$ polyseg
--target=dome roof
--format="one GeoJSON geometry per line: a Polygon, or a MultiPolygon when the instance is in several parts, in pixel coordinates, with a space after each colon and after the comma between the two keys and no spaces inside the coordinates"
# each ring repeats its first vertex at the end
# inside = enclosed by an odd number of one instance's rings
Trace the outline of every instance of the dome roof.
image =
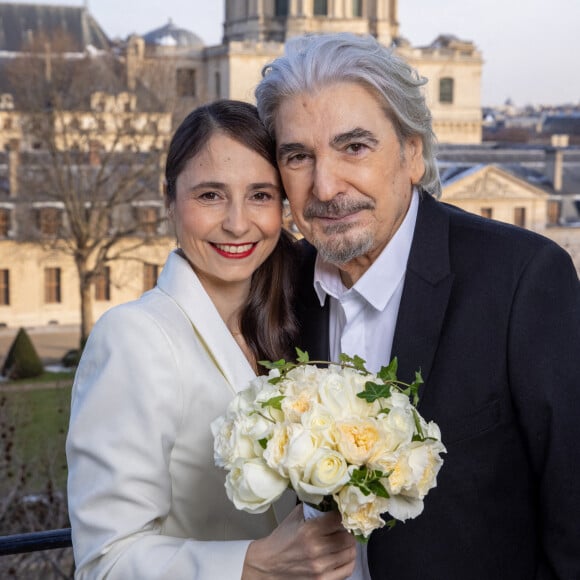
{"type": "Polygon", "coordinates": [[[170,18],[168,24],[147,33],[143,37],[147,45],[152,45],[168,47],[204,48],[204,44],[200,37],[188,30],[176,26],[170,18]]]}

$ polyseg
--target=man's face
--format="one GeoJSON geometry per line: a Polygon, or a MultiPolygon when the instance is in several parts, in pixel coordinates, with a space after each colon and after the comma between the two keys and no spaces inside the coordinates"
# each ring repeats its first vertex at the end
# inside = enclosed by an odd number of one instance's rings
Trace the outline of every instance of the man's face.
{"type": "Polygon", "coordinates": [[[337,264],[343,272],[343,279],[347,285],[353,285],[385,247],[402,222],[409,206],[413,186],[423,176],[422,144],[419,137],[410,138],[401,144],[394,128],[373,93],[358,84],[343,82],[327,86],[312,93],[302,93],[284,100],[279,108],[275,123],[278,163],[295,222],[306,239],[314,245],[325,260],[337,264]]]}

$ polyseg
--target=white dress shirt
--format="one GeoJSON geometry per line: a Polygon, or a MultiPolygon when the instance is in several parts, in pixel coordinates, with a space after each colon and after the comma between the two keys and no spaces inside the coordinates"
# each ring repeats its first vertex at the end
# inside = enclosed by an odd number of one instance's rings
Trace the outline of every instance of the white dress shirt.
{"type": "MultiPolygon", "coordinates": [[[[404,284],[404,279],[416,221],[419,203],[418,192],[414,190],[409,209],[403,221],[393,237],[372,265],[350,289],[346,288],[342,282],[338,267],[324,262],[317,255],[314,277],[314,287],[322,307],[328,295],[330,302],[329,331],[330,360],[338,361],[340,353],[360,356],[365,360],[367,369],[375,373],[383,366],[389,365],[396,322],[404,284]]],[[[357,544],[357,566],[350,580],[371,580],[368,568],[366,545],[357,544]]]]}
{"type": "Polygon", "coordinates": [[[405,274],[415,226],[419,203],[418,192],[414,190],[408,212],[396,233],[375,261],[359,280],[348,290],[342,282],[338,267],[323,262],[318,255],[315,266],[314,287],[322,307],[327,296],[330,300],[329,332],[330,354],[331,360],[337,360],[340,352],[352,356],[357,355],[365,359],[368,370],[375,372],[389,363],[398,312],[402,294],[405,274]]]}

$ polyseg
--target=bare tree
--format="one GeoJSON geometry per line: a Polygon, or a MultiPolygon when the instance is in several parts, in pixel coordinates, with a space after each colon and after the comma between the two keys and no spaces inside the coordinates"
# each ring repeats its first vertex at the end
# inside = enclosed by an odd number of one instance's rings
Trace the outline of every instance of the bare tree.
{"type": "Polygon", "coordinates": [[[26,235],[73,257],[78,275],[81,310],[81,346],[93,325],[93,301],[91,289],[95,281],[104,274],[109,263],[123,259],[135,259],[135,249],[152,242],[164,233],[161,188],[161,164],[171,129],[171,101],[159,102],[152,92],[133,80],[128,82],[126,65],[113,54],[71,54],[66,52],[67,38],[59,34],[59,40],[38,39],[26,56],[14,60],[6,69],[20,116],[22,142],[13,145],[21,151],[19,192],[20,220],[27,222],[26,235]]]}

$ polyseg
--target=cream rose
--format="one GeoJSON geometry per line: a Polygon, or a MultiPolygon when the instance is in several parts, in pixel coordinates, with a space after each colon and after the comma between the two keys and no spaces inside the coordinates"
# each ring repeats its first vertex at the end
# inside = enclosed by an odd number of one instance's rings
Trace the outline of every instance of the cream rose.
{"type": "Polygon", "coordinates": [[[237,509],[256,514],[265,512],[272,503],[278,499],[286,489],[288,484],[287,480],[273,470],[261,459],[251,459],[247,460],[237,459],[226,477],[225,487],[228,497],[234,504],[237,509]]]}
{"type": "Polygon", "coordinates": [[[360,420],[355,419],[336,422],[337,442],[337,448],[346,459],[349,464],[358,465],[362,465],[366,463],[373,454],[379,441],[380,433],[377,421],[371,418],[360,420]]]}
{"type": "Polygon", "coordinates": [[[443,462],[440,453],[445,452],[445,448],[440,441],[427,441],[422,444],[410,448],[408,455],[408,463],[412,473],[412,481],[409,488],[413,490],[419,499],[423,499],[427,494],[429,490],[436,486],[436,478],[443,462]]]}
{"type": "Polygon", "coordinates": [[[346,486],[337,494],[333,496],[341,513],[343,526],[357,536],[369,537],[373,530],[383,527],[385,522],[381,517],[381,513],[387,512],[387,500],[383,498],[378,497],[373,494],[366,496],[356,486],[346,486]]]}

